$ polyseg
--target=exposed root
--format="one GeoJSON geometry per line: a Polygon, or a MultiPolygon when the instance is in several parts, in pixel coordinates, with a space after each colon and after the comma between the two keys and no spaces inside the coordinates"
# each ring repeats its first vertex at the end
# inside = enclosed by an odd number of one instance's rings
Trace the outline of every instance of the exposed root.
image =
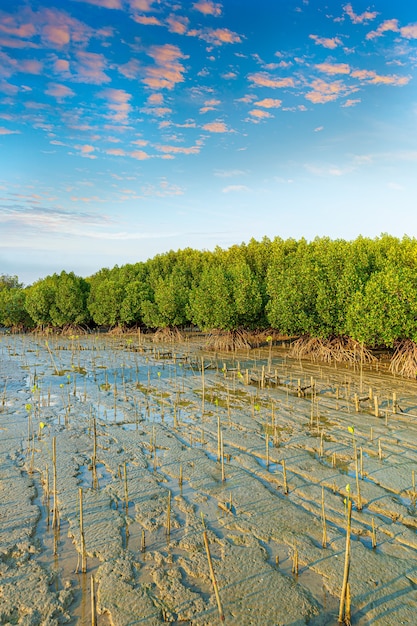
{"type": "Polygon", "coordinates": [[[290,338],[286,335],[283,335],[277,331],[273,329],[268,329],[264,330],[256,330],[247,332],[247,339],[253,349],[254,348],[265,347],[271,344],[274,345],[278,342],[281,342],[290,338]]]}
{"type": "Polygon", "coordinates": [[[155,343],[180,342],[184,342],[184,335],[180,332],[178,328],[164,327],[166,328],[161,328],[156,331],[151,339],[155,343]]]}
{"type": "Polygon", "coordinates": [[[243,349],[250,349],[252,346],[249,339],[249,333],[243,330],[225,331],[217,331],[213,330],[208,336],[206,342],[206,348],[210,350],[222,352],[230,352],[243,349]]]}
{"type": "Polygon", "coordinates": [[[366,348],[358,342],[348,337],[335,337],[327,339],[321,339],[308,336],[302,336],[291,344],[289,352],[290,357],[299,359],[304,358],[310,358],[313,362],[317,361],[321,362],[330,363],[335,362],[340,363],[345,362],[349,363],[360,362],[367,363],[376,362],[376,357],[366,348]]]}
{"type": "Polygon", "coordinates": [[[405,378],[416,379],[417,375],[417,345],[411,340],[407,339],[397,343],[395,347],[395,351],[391,359],[389,370],[392,373],[405,377],[405,378]]]}

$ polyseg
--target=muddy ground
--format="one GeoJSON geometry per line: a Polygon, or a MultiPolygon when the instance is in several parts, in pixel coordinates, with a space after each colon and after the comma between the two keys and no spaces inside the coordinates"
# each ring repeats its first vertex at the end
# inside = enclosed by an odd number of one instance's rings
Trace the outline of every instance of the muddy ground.
{"type": "Polygon", "coordinates": [[[174,344],[153,344],[150,337],[139,335],[117,337],[104,335],[53,337],[3,335],[0,344],[0,624],[91,624],[94,611],[98,625],[160,624],[165,622],[200,626],[220,623],[220,610],[227,625],[317,625],[337,623],[345,553],[347,500],[353,501],[350,581],[352,625],[416,624],[417,609],[417,521],[413,470],[417,468],[417,384],[389,376],[381,366],[330,366],[290,360],[281,346],[222,355],[202,351],[201,337],[174,344]],[[221,607],[216,601],[203,535],[206,531],[221,607]],[[80,488],[82,488],[84,535],[80,530],[80,488]],[[52,442],[56,442],[55,489],[52,442]],[[96,593],[91,600],[92,579],[96,593]]]}

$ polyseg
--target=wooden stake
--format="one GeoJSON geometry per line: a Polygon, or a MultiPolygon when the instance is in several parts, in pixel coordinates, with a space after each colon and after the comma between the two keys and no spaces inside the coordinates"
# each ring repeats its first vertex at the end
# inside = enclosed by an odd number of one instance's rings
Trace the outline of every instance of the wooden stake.
{"type": "Polygon", "coordinates": [[[346,613],[345,609],[346,605],[347,587],[349,578],[350,562],[351,518],[351,511],[352,503],[349,497],[347,505],[347,525],[346,538],[345,559],[343,581],[339,608],[338,623],[343,624],[346,613]]]}
{"type": "Polygon", "coordinates": [[[221,466],[222,478],[222,482],[225,482],[225,474],[224,455],[223,437],[223,433],[221,431],[220,435],[221,453],[221,466]]]}
{"type": "Polygon", "coordinates": [[[287,477],[285,460],[282,460],[283,477],[283,481],[284,493],[286,495],[288,494],[288,490],[287,477]]]}
{"type": "Polygon", "coordinates": [[[209,568],[212,584],[216,599],[220,621],[225,621],[225,617],[223,611],[219,592],[214,570],[211,557],[209,544],[206,529],[203,532],[203,538],[205,546],[209,568]]]}
{"type": "Polygon", "coordinates": [[[327,536],[326,519],[325,512],[324,491],[324,487],[322,487],[322,506],[321,508],[323,533],[322,540],[322,547],[325,548],[327,547],[327,536]]]}
{"type": "Polygon", "coordinates": [[[87,571],[87,556],[86,551],[84,530],[83,511],[83,490],[80,486],[79,491],[79,496],[80,518],[80,530],[81,552],[81,572],[84,573],[87,571]]]}
{"type": "Polygon", "coordinates": [[[54,436],[52,441],[53,451],[53,509],[52,524],[52,528],[55,530],[59,528],[59,516],[57,498],[57,477],[56,454],[56,437],[54,436]]]}
{"type": "Polygon", "coordinates": [[[372,518],[372,548],[375,549],[377,545],[376,536],[376,531],[374,518],[372,518]]]}

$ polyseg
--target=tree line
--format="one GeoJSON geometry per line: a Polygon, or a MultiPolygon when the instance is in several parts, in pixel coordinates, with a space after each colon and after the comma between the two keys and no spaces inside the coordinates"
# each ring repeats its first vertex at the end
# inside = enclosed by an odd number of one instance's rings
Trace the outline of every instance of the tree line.
{"type": "Polygon", "coordinates": [[[16,276],[0,275],[0,322],[3,326],[20,328],[82,326],[130,327],[138,325],[151,329],[194,325],[204,331],[272,328],[289,335],[308,335],[323,339],[338,336],[350,337],[370,347],[391,346],[398,340],[408,339],[417,342],[417,240],[409,237],[398,238],[385,234],[375,239],[359,237],[352,241],[317,237],[312,241],[279,238],[254,240],[224,249],[218,247],[213,251],[200,251],[189,248],[157,255],[147,261],[101,269],[90,277],[84,278],[66,271],[48,276],[24,288],[16,276]]]}

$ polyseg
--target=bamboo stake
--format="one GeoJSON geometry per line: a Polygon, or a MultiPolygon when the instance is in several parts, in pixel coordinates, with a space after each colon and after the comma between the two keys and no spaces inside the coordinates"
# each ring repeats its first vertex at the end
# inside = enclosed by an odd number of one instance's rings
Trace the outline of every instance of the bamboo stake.
{"type": "Polygon", "coordinates": [[[225,474],[224,455],[223,437],[223,433],[221,431],[220,435],[221,455],[221,468],[222,478],[222,482],[225,482],[225,474]]]}
{"type": "Polygon", "coordinates": [[[171,527],[171,491],[168,491],[168,505],[167,510],[166,529],[166,534],[168,538],[170,537],[171,527]]]}
{"type": "Polygon", "coordinates": [[[356,453],[355,455],[355,469],[356,479],[357,499],[357,510],[360,511],[362,510],[362,504],[360,488],[359,476],[358,457],[356,453]]]}
{"type": "Polygon", "coordinates": [[[347,524],[346,539],[345,558],[344,571],[341,595],[339,608],[338,623],[343,624],[346,613],[345,611],[347,591],[348,581],[349,577],[350,563],[350,555],[351,515],[351,511],[352,503],[349,497],[347,505],[347,524]]]}
{"type": "Polygon", "coordinates": [[[326,519],[325,512],[324,491],[324,487],[322,487],[322,499],[321,503],[322,505],[321,509],[322,519],[323,534],[322,539],[322,547],[325,548],[327,547],[327,536],[326,519]]]}
{"type": "Polygon", "coordinates": [[[288,494],[288,490],[287,477],[285,460],[282,460],[283,479],[284,494],[286,495],[288,494]]]}
{"type": "Polygon", "coordinates": [[[56,437],[54,436],[52,441],[53,451],[53,507],[52,528],[55,530],[59,528],[59,516],[57,500],[57,478],[56,455],[56,437]]]}
{"type": "Polygon", "coordinates": [[[80,529],[81,551],[81,572],[84,573],[87,571],[87,558],[85,540],[84,530],[83,507],[83,490],[81,486],[79,489],[79,495],[80,517],[80,529]]]}
{"type": "Polygon", "coordinates": [[[223,611],[219,592],[214,570],[211,557],[209,544],[206,529],[203,532],[203,538],[205,546],[209,568],[212,584],[216,599],[220,621],[225,621],[225,617],[223,611]]]}

